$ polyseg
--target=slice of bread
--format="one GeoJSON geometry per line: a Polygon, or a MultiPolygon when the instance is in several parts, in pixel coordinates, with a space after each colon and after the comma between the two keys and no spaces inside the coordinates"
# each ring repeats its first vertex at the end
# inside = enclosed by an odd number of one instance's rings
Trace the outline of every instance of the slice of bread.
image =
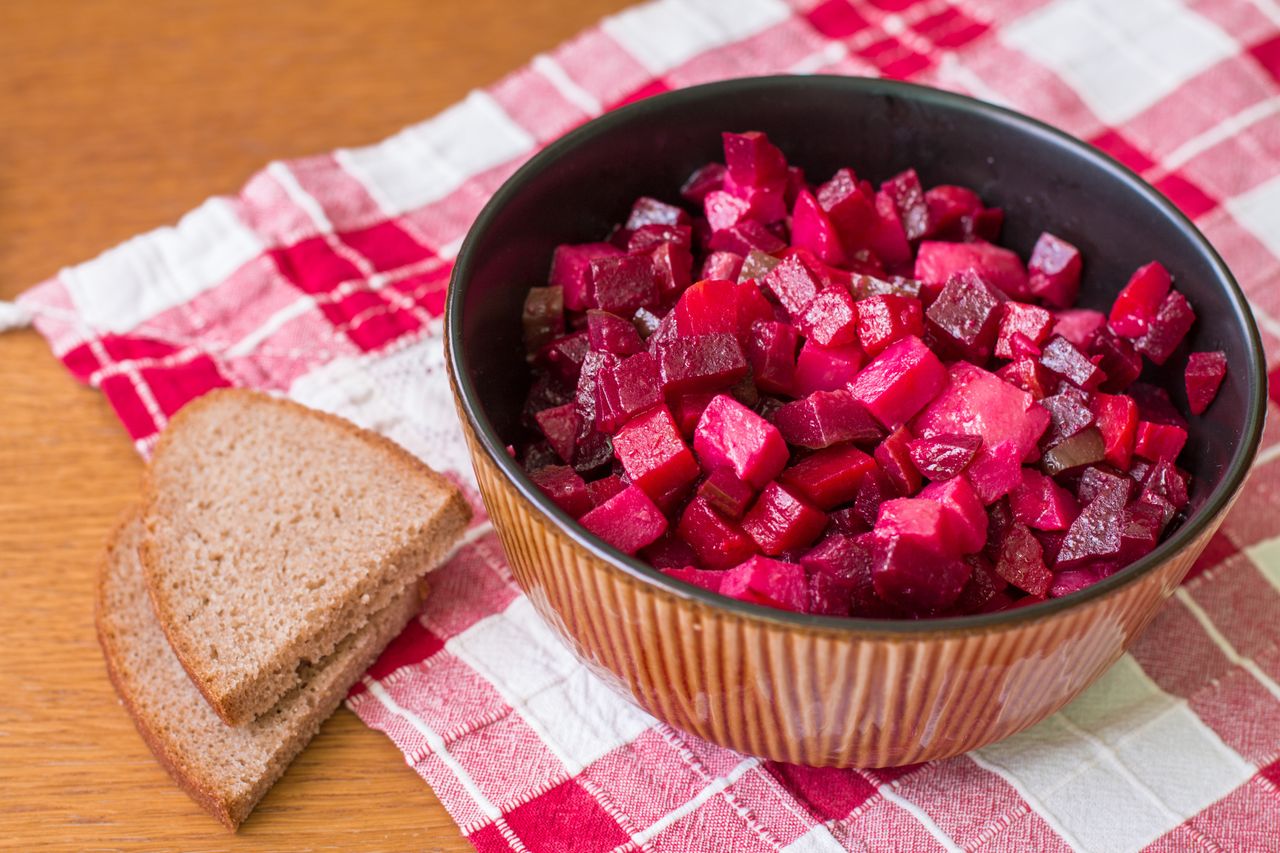
{"type": "Polygon", "coordinates": [[[166,640],[147,596],[138,551],[144,528],[134,514],[113,535],[99,579],[96,604],[97,631],[110,678],[151,751],[192,798],[231,830],[238,826],[345,697],[348,688],[372,662],[384,646],[401,631],[421,603],[417,584],[411,584],[371,617],[360,631],[341,642],[334,653],[310,669],[301,685],[267,713],[247,725],[232,727],[220,720],[196,689],[166,640]]]}
{"type": "Polygon", "coordinates": [[[161,625],[177,657],[216,713],[230,725],[245,723],[268,710],[297,685],[307,665],[329,656],[343,639],[356,632],[445,555],[469,521],[470,510],[459,489],[391,441],[333,416],[244,388],[210,392],[182,409],[160,437],[149,469],[144,494],[146,534],[141,549],[146,585],[161,625]]]}

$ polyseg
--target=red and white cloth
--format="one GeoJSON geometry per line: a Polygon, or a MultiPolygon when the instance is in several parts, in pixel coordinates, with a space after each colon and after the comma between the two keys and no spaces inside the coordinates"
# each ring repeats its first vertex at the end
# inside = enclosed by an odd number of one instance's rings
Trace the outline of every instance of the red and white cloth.
{"type": "MultiPolygon", "coordinates": [[[[186,401],[218,385],[238,384],[279,392],[381,431],[466,484],[472,479],[443,371],[440,316],[452,259],[474,216],[494,189],[540,146],[603,110],[668,89],[731,76],[815,72],[895,76],[964,92],[1038,116],[1105,149],[1147,177],[1192,216],[1226,258],[1252,300],[1266,343],[1276,404],[1280,356],[1280,4],[1272,0],[660,0],[617,14],[441,114],[376,145],[269,165],[235,197],[210,199],[171,227],[140,236],[29,291],[7,317],[28,313],[73,375],[104,391],[144,456],[169,417],[186,401]]],[[[481,851],[1014,850],[1280,850],[1280,434],[1272,426],[1243,498],[1187,581],[1129,653],[1077,702],[1029,732],[951,761],[885,771],[818,770],[777,765],[720,749],[658,723],[616,697],[572,658],[513,584],[499,544],[481,514],[464,549],[436,575],[427,608],[352,692],[348,705],[368,724],[387,733],[481,851]]]]}

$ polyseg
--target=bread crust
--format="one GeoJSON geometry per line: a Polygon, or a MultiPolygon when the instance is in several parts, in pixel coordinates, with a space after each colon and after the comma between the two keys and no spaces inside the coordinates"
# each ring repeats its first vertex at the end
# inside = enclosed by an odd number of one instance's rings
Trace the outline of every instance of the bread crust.
{"type": "MultiPolygon", "coordinates": [[[[444,494],[444,500],[430,529],[429,539],[436,544],[427,550],[423,573],[443,556],[469,523],[472,513],[469,505],[456,485],[390,439],[329,413],[309,408],[291,400],[244,388],[224,388],[211,391],[187,404],[175,415],[160,436],[153,453],[155,459],[166,453],[183,430],[183,424],[207,408],[229,399],[238,400],[250,406],[265,405],[288,411],[300,417],[314,419],[363,442],[385,455],[406,474],[422,478],[444,494]]],[[[267,701],[253,702],[261,682],[249,682],[239,690],[225,694],[216,690],[211,673],[204,668],[202,660],[183,635],[172,630],[176,619],[171,603],[162,590],[160,561],[152,537],[158,488],[150,465],[143,477],[142,517],[147,527],[147,534],[139,550],[148,594],[170,646],[190,678],[212,709],[226,724],[237,725],[250,721],[273,706],[287,690],[268,696],[267,701]]],[[[379,600],[371,600],[365,617],[389,599],[388,590],[375,590],[379,600]]],[[[348,633],[360,630],[364,623],[350,626],[348,633]]]]}

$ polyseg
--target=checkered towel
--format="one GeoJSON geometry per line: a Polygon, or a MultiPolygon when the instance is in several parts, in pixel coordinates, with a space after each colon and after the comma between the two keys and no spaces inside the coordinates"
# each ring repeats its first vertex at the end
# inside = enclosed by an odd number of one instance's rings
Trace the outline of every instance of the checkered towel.
{"type": "MultiPolygon", "coordinates": [[[[539,146],[611,107],[676,87],[732,76],[778,72],[888,75],[958,90],[1035,115],[1096,144],[1146,176],[1191,215],[1227,259],[1252,299],[1272,366],[1280,359],[1280,5],[1274,0],[802,0],[659,0],[618,14],[432,119],[376,145],[269,165],[235,197],[209,199],[173,227],[142,235],[27,292],[9,318],[28,312],[72,374],[105,393],[144,456],[169,417],[188,400],[216,386],[238,384],[276,391],[383,432],[467,485],[472,478],[443,371],[440,316],[452,259],[471,221],[493,190],[539,146]]],[[[613,695],[569,655],[518,590],[482,511],[461,553],[437,573],[426,609],[353,691],[348,704],[367,724],[387,733],[481,851],[1032,850],[1280,850],[1280,442],[1273,426],[1243,498],[1185,584],[1126,656],[1080,699],[1033,730],[953,760],[887,771],[819,770],[780,765],[732,753],[662,725],[613,695]]]]}

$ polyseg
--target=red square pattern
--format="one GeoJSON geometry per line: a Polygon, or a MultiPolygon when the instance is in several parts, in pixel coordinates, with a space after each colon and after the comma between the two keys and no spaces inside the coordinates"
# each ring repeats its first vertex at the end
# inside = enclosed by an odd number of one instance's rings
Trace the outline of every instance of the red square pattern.
{"type": "Polygon", "coordinates": [[[421,327],[421,323],[411,314],[395,307],[380,295],[368,290],[359,290],[335,302],[323,302],[320,307],[325,316],[354,343],[365,351],[373,351],[381,348],[390,342],[421,327]]]}
{"type": "Polygon", "coordinates": [[[1276,81],[1280,83],[1280,34],[1250,48],[1249,55],[1268,72],[1276,81]]]}
{"type": "Polygon", "coordinates": [[[544,143],[556,138],[591,117],[579,106],[565,98],[546,76],[531,67],[525,67],[509,75],[489,89],[489,92],[509,116],[537,140],[544,143]]]}
{"type": "Polygon", "coordinates": [[[1276,518],[1280,516],[1280,460],[1274,460],[1255,466],[1243,486],[1237,505],[1242,511],[1229,513],[1221,528],[1240,548],[1246,548],[1276,536],[1276,518]]]}
{"type": "Polygon", "coordinates": [[[1215,679],[1222,677],[1231,669],[1231,664],[1187,608],[1179,601],[1171,601],[1157,613],[1148,629],[1142,633],[1130,648],[1130,652],[1148,676],[1165,692],[1187,699],[1215,679]]]}
{"type": "Polygon", "coordinates": [[[611,751],[594,762],[583,771],[582,777],[609,792],[617,807],[639,828],[645,828],[692,799],[712,780],[695,769],[672,743],[654,729],[647,729],[630,742],[611,751]]]}
{"type": "Polygon", "coordinates": [[[1276,850],[1277,821],[1274,816],[1277,812],[1278,792],[1259,774],[1158,840],[1147,848],[1147,853],[1182,853],[1189,850],[1257,851],[1276,850]]]}
{"type": "Polygon", "coordinates": [[[1239,552],[1238,548],[1224,532],[1218,530],[1210,539],[1205,548],[1182,582],[1186,584],[1203,573],[1211,570],[1239,552]]]}
{"type": "Polygon", "coordinates": [[[531,853],[603,853],[629,841],[629,836],[596,799],[573,780],[567,780],[521,805],[506,815],[506,824],[531,853]]]}
{"type": "Polygon", "coordinates": [[[155,399],[164,415],[169,418],[188,402],[215,388],[225,387],[231,384],[222,374],[212,358],[206,355],[198,355],[188,361],[162,367],[143,367],[140,372],[143,380],[147,382],[155,399]]]}
{"type": "Polygon", "coordinates": [[[940,48],[954,50],[971,42],[989,30],[987,25],[967,15],[955,7],[948,7],[943,11],[920,20],[913,27],[914,31],[940,48]]]}
{"type": "Polygon", "coordinates": [[[1253,763],[1264,763],[1280,755],[1280,701],[1251,673],[1242,667],[1235,667],[1229,673],[1203,688],[1189,700],[1189,706],[1229,747],[1253,763]]]}
{"type": "Polygon", "coordinates": [[[953,759],[931,763],[895,783],[896,793],[926,812],[946,835],[962,848],[971,849],[982,838],[1015,819],[1028,807],[1016,790],[1001,777],[980,767],[969,758],[961,756],[953,759]],[[963,808],[957,808],[956,792],[964,791],[963,808]]]}
{"type": "Polygon", "coordinates": [[[133,379],[128,374],[116,374],[103,379],[100,387],[134,441],[150,437],[157,432],[157,426],[149,410],[141,399],[133,379]]]}
{"type": "Polygon", "coordinates": [[[848,0],[827,0],[807,12],[805,16],[811,25],[821,34],[831,39],[842,39],[850,37],[868,27],[869,23],[848,0]]]}
{"type": "Polygon", "coordinates": [[[381,685],[396,703],[422,720],[447,743],[451,743],[478,729],[491,724],[508,715],[511,710],[494,686],[459,658],[447,650],[433,652],[429,657],[384,675],[371,671],[371,675],[381,678],[381,685]]]}
{"type": "Polygon", "coordinates": [[[238,219],[251,229],[271,248],[289,245],[318,234],[318,226],[307,212],[299,206],[274,176],[265,169],[252,176],[232,202],[238,219]]]}
{"type": "Polygon", "coordinates": [[[424,622],[432,632],[446,640],[464,631],[480,619],[504,610],[520,592],[512,579],[496,534],[489,534],[471,545],[460,550],[450,562],[431,574],[432,594],[428,596],[424,611],[424,622]]]}
{"type": "Polygon", "coordinates": [[[384,650],[368,671],[368,675],[376,679],[382,679],[403,667],[423,662],[432,657],[444,648],[444,641],[427,629],[420,619],[412,618],[399,636],[392,641],[384,650]]]}
{"type": "Polygon", "coordinates": [[[342,283],[361,279],[360,272],[353,263],[335,252],[323,237],[313,237],[283,248],[272,250],[271,255],[283,275],[302,291],[311,294],[328,294],[342,283]]]}
{"type": "Polygon", "coordinates": [[[1173,173],[1155,182],[1154,186],[1183,211],[1189,218],[1197,219],[1217,207],[1218,202],[1181,174],[1173,173]]]}
{"type": "Polygon", "coordinates": [[[662,79],[655,78],[623,95],[619,100],[609,103],[607,108],[612,109],[642,100],[669,91],[672,87],[662,79]]]}
{"type": "Polygon", "coordinates": [[[339,239],[366,259],[373,268],[380,273],[422,262],[433,257],[432,252],[418,242],[394,222],[386,221],[365,228],[341,233],[339,239]]]}
{"type": "Polygon", "coordinates": [[[439,316],[443,314],[448,284],[453,267],[452,263],[441,263],[440,265],[423,272],[415,273],[393,282],[388,286],[407,296],[433,316],[439,316]]]}
{"type": "Polygon", "coordinates": [[[732,850],[737,853],[773,853],[779,849],[778,841],[770,835],[761,836],[759,824],[754,832],[744,826],[745,818],[721,795],[712,797],[691,813],[680,818],[655,836],[653,840],[654,847],[658,850],[684,851],[688,853],[719,853],[726,849],[725,840],[732,839],[732,850]]]}
{"type": "Polygon", "coordinates": [[[819,820],[792,795],[787,787],[763,767],[757,767],[746,772],[727,789],[725,794],[751,827],[759,826],[757,832],[762,835],[766,833],[784,847],[791,844],[808,832],[819,820]]]}
{"type": "Polygon", "coordinates": [[[1262,574],[1247,554],[1240,553],[1228,560],[1215,572],[1212,582],[1196,584],[1188,590],[1225,637],[1242,656],[1251,657],[1280,644],[1280,624],[1275,617],[1280,611],[1280,592],[1262,574]]]}
{"type": "Polygon", "coordinates": [[[340,232],[365,228],[384,219],[385,215],[362,183],[344,169],[332,154],[323,154],[289,161],[287,167],[302,190],[323,206],[323,212],[332,229],[340,232]]]}
{"type": "Polygon", "coordinates": [[[673,88],[677,88],[734,77],[786,72],[798,63],[817,54],[829,43],[803,21],[793,17],[729,45],[699,55],[666,74],[665,83],[673,88]]]}
{"type": "Polygon", "coordinates": [[[772,762],[767,765],[769,771],[818,821],[832,821],[844,819],[856,808],[875,795],[876,787],[858,771],[833,768],[816,768],[772,762]]]}
{"type": "Polygon", "coordinates": [[[917,818],[905,809],[881,797],[877,797],[868,801],[865,807],[856,812],[849,820],[831,829],[838,839],[847,841],[846,846],[850,849],[883,850],[908,850],[914,853],[937,853],[946,850],[917,818]]]}

